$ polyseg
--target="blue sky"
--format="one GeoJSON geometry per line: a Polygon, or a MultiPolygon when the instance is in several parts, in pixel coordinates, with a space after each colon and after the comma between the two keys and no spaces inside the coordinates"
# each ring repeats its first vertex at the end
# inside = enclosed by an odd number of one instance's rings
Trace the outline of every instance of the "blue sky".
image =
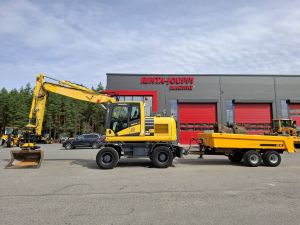
{"type": "Polygon", "coordinates": [[[43,72],[52,77],[60,79],[65,79],[88,86],[96,86],[100,81],[105,85],[107,72],[137,73],[161,73],[194,74],[223,73],[262,74],[300,74],[300,1],[252,0],[221,1],[206,0],[134,0],[123,1],[119,0],[99,1],[54,1],[0,0],[0,87],[13,88],[19,88],[29,82],[34,83],[35,77],[39,72],[43,72]]]}

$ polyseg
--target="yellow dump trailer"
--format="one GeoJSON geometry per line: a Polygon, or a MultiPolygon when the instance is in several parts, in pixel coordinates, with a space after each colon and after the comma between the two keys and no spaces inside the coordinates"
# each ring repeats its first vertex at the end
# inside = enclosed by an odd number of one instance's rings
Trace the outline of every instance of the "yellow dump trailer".
{"type": "Polygon", "coordinates": [[[266,166],[277,167],[281,162],[281,158],[280,154],[284,152],[293,153],[295,152],[294,141],[293,137],[285,136],[254,135],[240,134],[218,133],[202,133],[197,135],[200,140],[200,154],[221,155],[226,155],[233,162],[240,162],[243,160],[246,165],[253,167],[259,166],[263,161],[266,166]]]}

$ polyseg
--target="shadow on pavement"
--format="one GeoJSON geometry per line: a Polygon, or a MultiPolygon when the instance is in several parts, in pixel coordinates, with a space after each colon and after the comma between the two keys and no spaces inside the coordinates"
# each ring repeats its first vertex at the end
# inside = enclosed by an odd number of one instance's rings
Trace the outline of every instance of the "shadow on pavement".
{"type": "MultiPolygon", "coordinates": [[[[152,168],[152,164],[150,160],[144,159],[120,159],[119,163],[118,163],[117,167],[143,167],[152,168]]],[[[75,159],[69,164],[74,165],[79,165],[86,168],[93,169],[99,169],[99,167],[97,165],[95,160],[79,159],[75,159]]]]}
{"type": "Polygon", "coordinates": [[[245,165],[242,163],[233,163],[231,162],[227,159],[202,159],[198,158],[196,159],[178,159],[176,160],[178,164],[191,165],[212,165],[221,166],[228,165],[244,167],[245,165]]]}

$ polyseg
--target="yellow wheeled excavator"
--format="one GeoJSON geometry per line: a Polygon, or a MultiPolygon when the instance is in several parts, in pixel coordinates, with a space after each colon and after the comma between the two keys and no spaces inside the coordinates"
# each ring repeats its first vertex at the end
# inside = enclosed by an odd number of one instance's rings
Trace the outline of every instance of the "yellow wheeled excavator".
{"type": "Polygon", "coordinates": [[[20,131],[19,128],[15,127],[6,127],[3,134],[0,139],[0,145],[3,145],[5,147],[11,147],[18,146],[20,142],[22,136],[20,131]]]}
{"type": "MultiPolygon", "coordinates": [[[[49,92],[61,95],[75,99],[102,105],[107,109],[106,126],[106,143],[99,151],[96,157],[96,162],[100,169],[112,169],[117,165],[121,157],[149,157],[155,167],[165,168],[172,164],[173,158],[177,157],[181,157],[183,149],[177,145],[177,136],[176,123],[174,117],[163,117],[159,116],[149,117],[145,117],[144,106],[144,102],[117,102],[115,97],[103,92],[98,92],[78,84],[63,80],[60,81],[52,78],[56,82],[46,82],[47,77],[41,73],[37,78],[33,94],[33,98],[29,118],[28,128],[34,128],[36,135],[41,135],[47,97],[49,92]],[[34,118],[36,123],[31,124],[34,118]]],[[[11,160],[6,168],[38,168],[43,158],[43,151],[38,149],[31,137],[32,133],[28,132],[26,140],[21,147],[22,150],[11,152],[11,160]]]]}

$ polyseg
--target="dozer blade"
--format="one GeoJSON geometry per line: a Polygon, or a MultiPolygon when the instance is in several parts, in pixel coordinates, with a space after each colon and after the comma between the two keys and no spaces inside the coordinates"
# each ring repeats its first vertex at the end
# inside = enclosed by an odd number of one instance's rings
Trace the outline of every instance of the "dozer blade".
{"type": "Polygon", "coordinates": [[[18,169],[35,168],[39,168],[41,163],[43,159],[43,151],[39,150],[13,150],[9,153],[11,153],[11,157],[10,161],[6,167],[4,168],[9,169],[18,169]]]}

